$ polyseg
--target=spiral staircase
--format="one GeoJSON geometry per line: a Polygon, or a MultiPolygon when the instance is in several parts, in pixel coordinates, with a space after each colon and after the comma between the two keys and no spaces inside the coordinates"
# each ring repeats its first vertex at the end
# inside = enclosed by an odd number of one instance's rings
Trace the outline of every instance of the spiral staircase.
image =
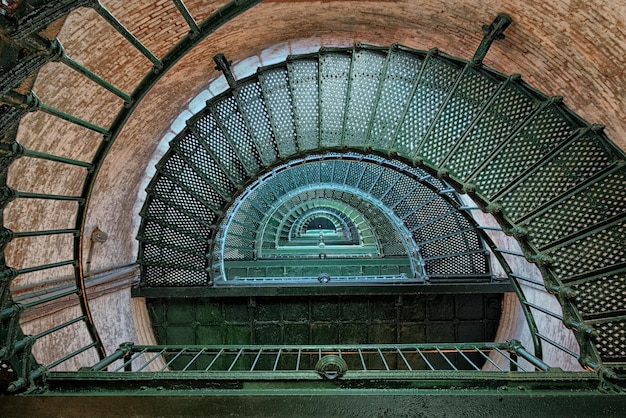
{"type": "MultiPolygon", "coordinates": [[[[149,197],[142,212],[141,246],[142,286],[216,285],[226,280],[224,263],[237,259],[254,261],[257,236],[263,235],[264,218],[279,197],[302,187],[344,193],[348,185],[380,202],[402,221],[406,248],[417,249],[424,271],[413,268],[410,277],[448,278],[490,276],[485,247],[476,226],[467,221],[457,191],[470,195],[480,208],[495,215],[504,231],[517,238],[526,257],[542,269],[546,288],[557,295],[564,309],[564,321],[579,337],[582,364],[592,368],[624,361],[623,329],[621,297],[614,292],[616,283],[623,279],[623,208],[624,154],[603,135],[602,128],[585,123],[556,98],[545,97],[515,76],[505,76],[474,62],[456,59],[435,51],[414,51],[397,45],[387,48],[358,45],[347,49],[323,49],[317,54],[294,57],[236,82],[226,65],[224,69],[232,89],[208,102],[206,108],[189,120],[157,167],[157,174],[148,188],[149,197]]],[[[323,195],[310,194],[302,201],[320,199],[323,195]]]]}
{"type": "MultiPolygon", "coordinates": [[[[183,393],[192,401],[199,396],[225,414],[240,391],[268,411],[268,398],[291,402],[297,395],[312,412],[320,399],[351,403],[356,397],[374,394],[365,404],[393,409],[389,389],[408,403],[420,390],[431,394],[461,386],[478,393],[485,388],[497,396],[510,388],[516,393],[508,400],[538,409],[526,390],[561,404],[571,396],[602,401],[619,409],[626,369],[625,155],[598,126],[589,124],[564,105],[559,97],[547,97],[516,76],[502,74],[481,64],[490,46],[509,24],[504,14],[485,29],[485,37],[471,61],[453,57],[437,50],[421,51],[398,45],[387,47],[359,44],[349,48],[323,48],[315,53],[291,56],[238,81],[224,55],[214,57],[230,89],[210,99],[171,142],[148,187],[138,235],[140,278],[132,296],[147,297],[160,346],[124,345],[107,356],[89,311],[83,268],[84,220],[96,175],[126,120],[157,80],[202,38],[254,5],[254,1],[231,2],[202,22],[195,22],[182,2],[174,2],[191,31],[160,60],[144,47],[98,1],[66,2],[40,8],[10,24],[3,18],[3,32],[26,56],[0,79],[3,182],[8,167],[21,155],[87,169],[80,197],[26,192],[3,185],[2,208],[14,200],[40,200],[76,203],[75,228],[23,231],[3,230],[3,243],[34,236],[65,235],[73,239],[73,258],[22,269],[2,264],[0,344],[2,374],[7,376],[12,405],[33,412],[27,406],[81,394],[86,405],[102,407],[101,392],[120,397],[140,393],[136,406],[152,412],[149,397],[165,390],[170,401],[183,393]],[[480,342],[457,341],[404,344],[400,341],[326,342],[304,340],[291,344],[235,338],[218,343],[199,341],[198,322],[188,321],[196,342],[176,344],[166,336],[175,309],[206,309],[199,300],[219,301],[215,311],[226,312],[228,301],[246,298],[241,309],[253,313],[262,297],[320,297],[354,295],[389,299],[400,318],[405,298],[432,293],[485,294],[515,291],[530,331],[530,348],[515,341],[495,341],[486,330],[480,342]],[[123,92],[67,57],[59,43],[34,34],[55,19],[83,6],[93,8],[155,65],[131,95],[123,92]],[[49,60],[58,60],[125,100],[113,125],[104,129],[57,110],[19,86],[49,60]],[[103,135],[92,161],[80,161],[23,148],[14,138],[21,117],[38,110],[103,135]],[[11,281],[22,275],[68,266],[74,269],[74,287],[27,303],[16,303],[10,291],[11,281]],[[23,335],[18,324],[22,311],[67,297],[79,298],[81,316],[32,336],[23,335]],[[48,365],[39,365],[29,350],[37,341],[81,322],[87,326],[91,341],[48,365]],[[571,349],[550,338],[534,316],[543,315],[562,322],[575,336],[578,347],[571,349]],[[564,371],[543,359],[547,346],[575,359],[587,371],[564,371]],[[528,301],[524,294],[528,288],[554,294],[562,311],[528,301]],[[96,352],[98,359],[76,371],[53,370],[85,352],[96,352]],[[539,268],[543,281],[518,274],[515,264],[528,261],[539,268]],[[521,251],[498,246],[512,236],[521,251]]],[[[418,411],[420,406],[406,404],[406,411],[418,411]]],[[[494,396],[487,403],[495,408],[498,401],[494,396]]]]}

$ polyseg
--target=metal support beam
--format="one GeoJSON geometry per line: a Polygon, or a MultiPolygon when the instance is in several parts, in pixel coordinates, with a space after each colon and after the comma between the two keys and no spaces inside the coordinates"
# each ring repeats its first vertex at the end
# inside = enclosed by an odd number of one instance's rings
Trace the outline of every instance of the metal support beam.
{"type": "Polygon", "coordinates": [[[103,6],[98,0],[95,0],[92,5],[93,9],[105,20],[146,57],[154,64],[154,71],[159,72],[163,67],[163,63],[126,28],[123,24],[112,15],[110,11],[103,6]]]}
{"type": "Polygon", "coordinates": [[[216,64],[215,69],[223,73],[230,88],[232,89],[236,87],[237,83],[231,70],[232,61],[227,60],[224,54],[221,53],[214,56],[213,59],[216,64]]]}
{"type": "Polygon", "coordinates": [[[496,40],[500,40],[505,38],[504,33],[507,27],[511,24],[512,20],[508,14],[500,13],[490,25],[484,25],[482,26],[484,37],[471,60],[476,64],[481,64],[492,44],[496,40]]]}
{"type": "Polygon", "coordinates": [[[172,0],[190,28],[191,36],[194,37],[198,36],[200,32],[200,28],[187,8],[182,0],[172,0]]]}
{"type": "Polygon", "coordinates": [[[22,95],[11,91],[4,96],[3,96],[1,100],[10,105],[18,107],[27,107],[33,110],[38,109],[46,113],[96,132],[97,132],[107,137],[111,134],[107,129],[91,123],[59,110],[42,102],[33,91],[26,95],[22,95]]]}
{"type": "MultiPolygon", "coordinates": [[[[485,283],[483,278],[479,278],[482,283],[409,284],[409,283],[387,285],[383,283],[372,285],[339,285],[330,283],[304,286],[300,285],[278,286],[274,285],[264,286],[229,286],[221,284],[211,287],[134,287],[131,291],[132,297],[158,298],[187,298],[192,297],[215,298],[249,296],[265,296],[284,297],[322,295],[345,295],[349,296],[362,295],[398,295],[405,294],[409,295],[422,294],[484,294],[512,292],[514,290],[509,283],[485,283]]],[[[460,278],[453,278],[458,282],[460,278]]],[[[463,280],[470,281],[470,277],[463,280]]]]}

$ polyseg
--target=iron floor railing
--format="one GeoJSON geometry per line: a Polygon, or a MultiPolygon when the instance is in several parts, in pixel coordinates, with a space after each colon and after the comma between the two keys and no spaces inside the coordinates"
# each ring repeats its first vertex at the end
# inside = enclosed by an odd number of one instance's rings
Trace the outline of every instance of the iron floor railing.
{"type": "Polygon", "coordinates": [[[165,345],[147,346],[124,343],[110,356],[82,372],[123,373],[208,373],[215,379],[257,379],[262,375],[265,379],[314,378],[360,378],[376,376],[389,377],[396,375],[410,378],[411,372],[428,371],[466,371],[527,372],[552,370],[550,366],[530,353],[516,339],[503,343],[450,343],[428,344],[375,344],[309,345],[305,346],[285,345],[165,345]]]}

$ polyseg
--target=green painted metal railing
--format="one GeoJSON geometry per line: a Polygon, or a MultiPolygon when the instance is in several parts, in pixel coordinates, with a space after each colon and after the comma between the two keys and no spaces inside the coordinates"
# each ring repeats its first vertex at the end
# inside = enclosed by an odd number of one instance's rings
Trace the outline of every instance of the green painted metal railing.
{"type": "Polygon", "coordinates": [[[3,249],[12,239],[57,234],[73,234],[74,258],[16,270],[3,265],[0,288],[2,319],[0,330],[0,360],[8,362],[20,377],[8,389],[12,391],[39,384],[39,378],[50,370],[93,348],[102,359],[106,353],[93,321],[87,300],[84,277],[82,253],[86,212],[96,177],[103,161],[126,121],[137,105],[159,78],[196,44],[224,24],[261,1],[232,1],[198,24],[192,21],[182,2],[177,2],[178,9],[192,28],[191,34],[181,39],[164,57],[157,58],[130,33],[113,15],[96,0],[73,1],[66,0],[48,4],[24,1],[11,16],[0,15],[1,30],[7,39],[7,45],[27,53],[26,57],[0,78],[0,102],[4,103],[0,118],[0,134],[3,138],[1,147],[3,195],[0,205],[3,209],[13,199],[44,199],[58,201],[68,200],[77,202],[76,227],[72,229],[41,231],[11,231],[3,229],[3,249]],[[130,94],[124,92],[67,56],[59,40],[45,40],[37,34],[51,23],[79,7],[91,7],[152,62],[154,67],[130,94]],[[13,91],[48,62],[57,60],[121,98],[124,102],[114,122],[108,128],[98,126],[42,103],[33,92],[23,95],[13,91]],[[37,339],[61,329],[57,327],[33,337],[28,337],[29,344],[16,343],[19,332],[18,320],[23,311],[71,295],[77,296],[82,312],[74,321],[85,324],[93,342],[60,358],[49,365],[39,366],[30,357],[30,348],[37,339]],[[25,149],[14,140],[17,125],[23,115],[32,111],[41,111],[103,135],[92,161],[85,162],[25,149]],[[16,191],[6,187],[6,169],[13,160],[22,156],[44,159],[85,168],[87,171],[80,196],[67,196],[16,191]],[[74,266],[75,288],[61,295],[56,295],[22,306],[12,301],[9,290],[12,280],[19,275],[63,266],[74,266]]]}
{"type": "Polygon", "coordinates": [[[406,378],[422,376],[411,372],[426,371],[436,372],[447,371],[467,371],[520,372],[549,371],[551,367],[530,353],[518,341],[512,340],[505,343],[464,343],[416,344],[297,346],[281,345],[215,346],[142,346],[129,343],[121,345],[117,351],[85,371],[93,371],[166,373],[210,373],[210,379],[309,379],[330,378],[324,369],[325,360],[341,359],[335,365],[342,368],[340,377],[346,379],[361,379],[385,376],[402,376],[406,378]]]}

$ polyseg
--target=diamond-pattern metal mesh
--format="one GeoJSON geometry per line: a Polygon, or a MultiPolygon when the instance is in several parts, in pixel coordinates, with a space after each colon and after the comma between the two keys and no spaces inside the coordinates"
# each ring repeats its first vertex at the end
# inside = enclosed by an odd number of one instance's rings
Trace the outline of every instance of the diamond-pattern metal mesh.
{"type": "Polygon", "coordinates": [[[364,49],[357,49],[353,53],[349,92],[345,117],[345,126],[343,130],[343,138],[342,145],[350,147],[362,147],[369,131],[370,120],[377,103],[378,91],[384,69],[386,53],[364,49]]]}
{"type": "Polygon", "coordinates": [[[419,55],[409,53],[402,51],[393,51],[389,53],[387,69],[383,80],[378,104],[376,108],[368,143],[379,149],[386,150],[391,142],[408,101],[416,79],[424,59],[419,55]]]}
{"type": "Polygon", "coordinates": [[[598,350],[605,361],[614,362],[622,362],[626,361],[626,321],[617,321],[615,322],[610,322],[602,323],[597,326],[598,332],[600,337],[597,346],[598,350]]]}
{"type": "Polygon", "coordinates": [[[523,224],[539,247],[543,247],[564,237],[585,229],[607,219],[618,215],[626,211],[626,191],[624,187],[626,180],[626,166],[618,171],[604,177],[561,202],[557,202],[538,216],[531,218],[523,224]]]}
{"type": "Polygon", "coordinates": [[[260,170],[260,160],[256,146],[253,141],[248,129],[240,112],[236,100],[232,96],[220,101],[215,107],[215,114],[224,130],[225,135],[228,139],[242,166],[248,175],[253,175],[260,170]]]}
{"type": "Polygon", "coordinates": [[[616,225],[611,226],[601,231],[581,238],[547,253],[553,260],[554,271],[565,281],[572,279],[578,275],[599,270],[622,265],[626,262],[626,220],[616,225]]]}
{"type": "Polygon", "coordinates": [[[447,167],[461,179],[467,180],[470,175],[508,136],[514,132],[515,128],[527,118],[538,103],[531,97],[523,93],[520,88],[512,84],[507,84],[499,93],[496,99],[470,130],[455,153],[450,157],[447,167]]]}
{"type": "Polygon", "coordinates": [[[503,148],[489,165],[478,175],[476,182],[481,184],[481,188],[485,196],[492,196],[505,187],[518,175],[544,156],[561,142],[567,139],[575,129],[555,106],[549,106],[535,117],[530,124],[523,128],[518,134],[513,136],[507,145],[503,148]]]}
{"type": "Polygon", "coordinates": [[[296,142],[292,100],[290,91],[288,74],[286,68],[278,68],[264,72],[259,75],[260,86],[265,99],[265,103],[268,110],[276,144],[280,157],[285,158],[298,152],[296,142]]]}
{"type": "Polygon", "coordinates": [[[318,61],[314,59],[304,59],[296,62],[287,64],[294,108],[293,108],[296,131],[301,150],[310,150],[318,148],[319,144],[319,68],[318,61]]]}
{"type": "MultiPolygon", "coordinates": [[[[552,280],[574,289],[578,296],[563,307],[594,325],[600,336],[597,345],[603,359],[625,359],[623,321],[626,297],[621,292],[626,255],[626,203],[624,156],[600,130],[581,131],[590,126],[557,100],[550,100],[515,77],[508,78],[442,54],[393,47],[387,50],[359,45],[351,49],[322,49],[318,54],[290,58],[289,62],[258,70],[258,75],[239,83],[231,93],[218,96],[188,122],[188,127],[174,140],[149,187],[139,235],[143,286],[177,286],[207,284],[209,271],[218,273],[221,259],[254,257],[255,231],[262,229],[261,219],[289,192],[315,183],[334,186],[293,200],[304,204],[313,199],[336,199],[349,206],[359,204],[363,215],[375,220],[385,207],[408,233],[401,241],[393,238],[402,234],[381,234],[377,238],[386,251],[406,251],[406,238],[418,246],[427,272],[432,278],[488,273],[488,257],[471,224],[445,199],[458,199],[448,192],[444,198],[435,192],[450,188],[443,181],[427,175],[422,169],[384,158],[347,153],[330,155],[329,151],[370,149],[409,161],[424,161],[425,171],[449,173],[454,185],[470,185],[482,207],[492,204],[503,226],[527,231],[520,240],[526,254],[542,253],[550,260],[545,266],[552,280]],[[246,219],[233,220],[228,237],[228,253],[217,250],[225,237],[218,224],[233,215],[235,201],[239,212],[248,214],[246,219]],[[267,169],[307,154],[321,154],[326,156],[282,167],[285,175],[267,169]],[[380,207],[363,205],[363,195],[380,203],[380,207]],[[264,183],[262,188],[243,190],[245,184],[264,183]]],[[[282,208],[275,214],[285,225],[307,212],[288,213],[282,208]]],[[[266,235],[278,239],[287,233],[272,223],[266,235]]]]}
{"type": "Polygon", "coordinates": [[[578,303],[578,307],[581,313],[586,316],[596,316],[622,312],[626,311],[626,273],[620,273],[601,277],[591,281],[586,281],[579,284],[572,284],[571,288],[575,290],[578,303]]]}
{"type": "Polygon", "coordinates": [[[461,67],[452,64],[447,61],[431,57],[427,60],[426,65],[409,105],[404,118],[398,130],[394,148],[403,154],[413,156],[441,107],[445,102],[448,93],[452,88],[461,71],[461,67]]]}
{"type": "Polygon", "coordinates": [[[472,69],[467,69],[453,95],[442,109],[441,114],[433,125],[420,152],[422,157],[433,164],[439,165],[451,150],[453,146],[476,117],[498,86],[496,81],[472,69]]]}
{"type": "Polygon", "coordinates": [[[330,52],[321,54],[319,60],[320,69],[319,94],[321,104],[320,109],[321,143],[323,147],[337,147],[341,145],[343,133],[346,102],[348,91],[351,62],[352,55],[345,53],[336,53],[330,52]]]}
{"type": "Polygon", "coordinates": [[[224,221],[220,235],[227,237],[223,249],[217,249],[213,258],[227,260],[249,260],[263,255],[252,253],[251,248],[274,249],[280,244],[280,236],[288,236],[288,229],[310,209],[320,205],[326,206],[326,198],[345,203],[344,213],[354,210],[366,218],[383,253],[388,256],[407,254],[406,240],[414,241],[423,258],[434,258],[425,262],[427,267],[432,263],[432,271],[440,276],[473,277],[489,275],[488,257],[473,225],[434,189],[423,184],[431,178],[422,173],[418,176],[403,170],[401,164],[392,167],[379,165],[383,160],[379,157],[369,156],[354,161],[343,159],[330,160],[328,156],[311,157],[291,163],[289,170],[278,169],[276,173],[265,182],[256,185],[253,192],[239,200],[241,206],[224,221]],[[405,226],[403,239],[384,210],[391,214],[393,220],[405,226]],[[242,225],[259,225],[258,230],[242,230],[242,225]],[[282,185],[281,193],[267,193],[277,189],[276,185],[282,185]],[[322,172],[326,173],[326,182],[320,185],[322,172]],[[264,210],[250,210],[250,206],[255,207],[262,206],[264,210]]]}
{"type": "Polygon", "coordinates": [[[575,187],[609,165],[611,161],[611,157],[601,145],[595,135],[588,135],[570,145],[566,149],[559,153],[546,164],[530,173],[513,191],[509,191],[504,199],[499,201],[506,208],[511,218],[516,220],[543,204],[575,187]],[[534,190],[541,190],[541,193],[533,193],[534,190]]]}
{"type": "Polygon", "coordinates": [[[260,85],[258,81],[253,81],[245,84],[235,91],[237,101],[241,107],[241,115],[247,122],[247,126],[254,141],[263,165],[268,166],[275,162],[278,157],[274,135],[268,113],[267,107],[263,98],[260,85]]]}

